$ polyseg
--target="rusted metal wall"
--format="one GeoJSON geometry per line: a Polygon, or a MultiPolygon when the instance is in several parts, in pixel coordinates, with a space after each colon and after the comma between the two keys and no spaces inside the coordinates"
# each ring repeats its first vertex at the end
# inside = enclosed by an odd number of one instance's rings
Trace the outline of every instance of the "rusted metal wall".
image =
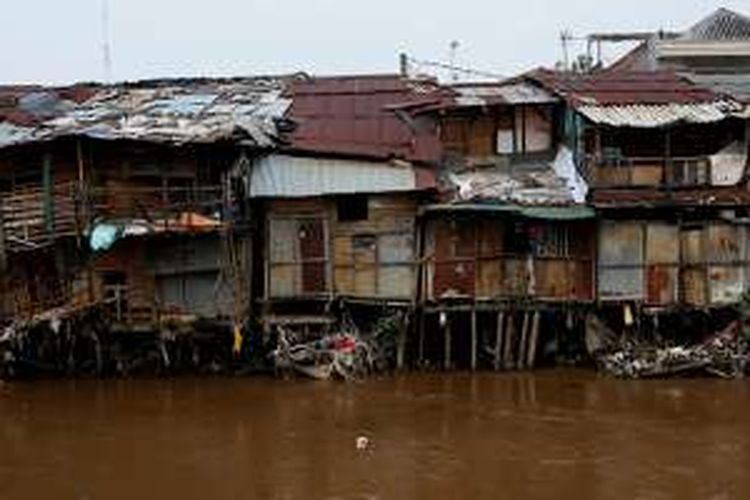
{"type": "Polygon", "coordinates": [[[476,216],[453,216],[446,214],[427,221],[425,257],[425,295],[428,300],[438,300],[448,298],[467,298],[483,300],[518,297],[528,297],[546,300],[583,301],[593,299],[593,246],[591,228],[582,223],[530,221],[476,216]]]}
{"type": "Polygon", "coordinates": [[[648,221],[602,221],[599,228],[598,283],[598,298],[605,301],[620,300],[632,300],[655,306],[666,306],[682,303],[694,306],[731,303],[739,300],[744,290],[748,265],[747,232],[746,227],[717,220],[694,221],[681,223],[654,220],[648,221]]]}

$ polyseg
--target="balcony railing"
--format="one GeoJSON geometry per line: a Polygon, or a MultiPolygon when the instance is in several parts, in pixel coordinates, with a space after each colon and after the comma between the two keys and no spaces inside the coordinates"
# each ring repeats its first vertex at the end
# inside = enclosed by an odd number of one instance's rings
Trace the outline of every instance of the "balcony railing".
{"type": "Polygon", "coordinates": [[[660,187],[673,188],[710,186],[712,178],[712,168],[710,158],[706,156],[690,157],[620,157],[604,158],[590,155],[586,157],[585,168],[586,177],[593,188],[609,188],[660,187]]]}
{"type": "Polygon", "coordinates": [[[0,227],[3,233],[6,250],[10,252],[32,250],[52,243],[59,238],[80,235],[97,220],[143,221],[160,230],[181,229],[200,226],[208,227],[239,218],[239,214],[229,213],[237,207],[225,202],[223,190],[218,186],[198,187],[139,187],[127,185],[119,186],[87,187],[75,182],[56,183],[48,188],[36,187],[17,189],[0,194],[0,227]]]}

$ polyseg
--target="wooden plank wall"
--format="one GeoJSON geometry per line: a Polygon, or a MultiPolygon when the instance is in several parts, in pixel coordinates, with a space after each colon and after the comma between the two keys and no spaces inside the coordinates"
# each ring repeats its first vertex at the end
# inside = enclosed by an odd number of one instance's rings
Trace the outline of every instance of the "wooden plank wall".
{"type": "Polygon", "coordinates": [[[368,215],[366,220],[347,221],[339,220],[335,198],[321,198],[298,200],[276,200],[268,202],[267,209],[269,225],[267,252],[267,298],[296,297],[326,293],[361,299],[384,299],[413,300],[416,292],[416,228],[417,198],[410,195],[367,195],[368,215]],[[306,239],[309,235],[305,228],[313,220],[323,222],[326,250],[322,257],[317,253],[305,255],[306,239]],[[306,284],[305,273],[314,273],[324,286],[314,289],[306,284]],[[310,266],[320,259],[324,259],[325,273],[310,266]]]}

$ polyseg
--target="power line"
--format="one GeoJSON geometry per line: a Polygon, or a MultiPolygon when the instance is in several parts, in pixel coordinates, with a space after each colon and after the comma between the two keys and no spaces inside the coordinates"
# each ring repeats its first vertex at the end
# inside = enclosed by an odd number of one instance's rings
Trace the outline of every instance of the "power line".
{"type": "Polygon", "coordinates": [[[476,69],[459,66],[455,64],[452,64],[435,61],[417,59],[407,55],[407,60],[408,62],[418,66],[425,66],[432,67],[454,72],[463,73],[469,75],[473,75],[480,76],[484,78],[488,78],[502,80],[507,79],[502,75],[498,74],[476,69]]]}

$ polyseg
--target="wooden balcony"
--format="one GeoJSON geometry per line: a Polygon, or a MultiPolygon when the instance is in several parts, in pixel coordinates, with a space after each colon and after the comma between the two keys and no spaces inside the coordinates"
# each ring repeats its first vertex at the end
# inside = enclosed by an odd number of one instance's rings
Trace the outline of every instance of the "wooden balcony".
{"type": "Polygon", "coordinates": [[[52,243],[56,238],[75,235],[77,228],[77,188],[75,183],[61,183],[53,185],[48,189],[37,187],[18,189],[2,194],[0,205],[0,219],[5,240],[6,250],[10,252],[36,249],[52,243]]]}
{"type": "Polygon", "coordinates": [[[690,157],[622,157],[604,158],[591,155],[586,157],[585,166],[585,175],[591,187],[595,189],[628,188],[669,188],[706,187],[711,185],[712,179],[712,171],[710,158],[706,156],[690,157]]]}
{"type": "Polygon", "coordinates": [[[83,186],[75,182],[53,184],[49,187],[28,187],[3,193],[0,197],[0,227],[4,236],[5,250],[11,252],[34,250],[54,243],[57,239],[81,235],[97,220],[122,221],[142,221],[161,231],[201,228],[209,229],[218,227],[222,221],[239,219],[240,215],[226,202],[221,186],[197,187],[139,187],[126,185],[95,187],[83,186]]]}

